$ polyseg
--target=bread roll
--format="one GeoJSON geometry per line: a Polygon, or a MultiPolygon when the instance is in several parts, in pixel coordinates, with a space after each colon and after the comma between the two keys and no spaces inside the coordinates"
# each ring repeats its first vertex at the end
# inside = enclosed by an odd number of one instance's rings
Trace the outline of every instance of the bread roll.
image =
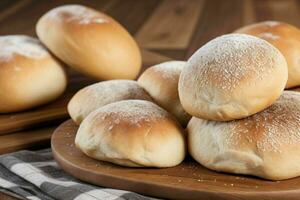
{"type": "Polygon", "coordinates": [[[210,120],[225,121],[247,117],[264,109],[271,105],[281,94],[287,81],[288,74],[286,61],[282,54],[273,46],[264,40],[249,35],[241,34],[228,34],[214,39],[206,44],[194,53],[187,63],[181,74],[179,82],[179,95],[182,105],[186,112],[197,117],[210,120]]]}
{"type": "Polygon", "coordinates": [[[300,57],[300,33],[299,29],[291,25],[285,23],[274,21],[267,21],[245,26],[235,31],[238,33],[243,33],[253,35],[261,38],[269,42],[273,45],[280,50],[280,51],[285,57],[287,62],[288,68],[288,80],[285,88],[289,88],[300,85],[300,65],[299,61],[300,57]]]}
{"type": "Polygon", "coordinates": [[[66,75],[63,68],[46,50],[37,39],[22,35],[13,35],[11,36],[1,36],[0,39],[0,113],[7,113],[21,111],[35,107],[44,104],[53,100],[62,94],[66,87],[67,82],[66,75]]]}
{"type": "Polygon", "coordinates": [[[185,112],[181,105],[178,94],[178,82],[180,74],[186,62],[182,61],[169,61],[153,66],[149,68],[139,77],[138,82],[150,95],[158,105],[165,109],[175,116],[184,127],[186,126],[191,116],[185,112]]]}
{"type": "Polygon", "coordinates": [[[152,101],[151,97],[148,94],[136,81],[128,80],[111,80],[109,81],[105,81],[90,85],[80,90],[73,96],[68,105],[68,111],[72,119],[79,125],[83,119],[89,115],[93,111],[100,107],[104,106],[104,105],[118,101],[132,99],[136,99],[152,101]]]}
{"type": "Polygon", "coordinates": [[[41,17],[37,24],[36,29],[37,34],[41,41],[60,59],[77,70],[85,74],[100,80],[117,79],[134,79],[137,75],[141,66],[141,57],[139,49],[135,41],[130,35],[120,24],[110,17],[105,14],[84,6],[76,5],[65,5],[52,9],[41,17]]]}
{"type": "Polygon", "coordinates": [[[185,142],[184,131],[175,119],[167,112],[155,104],[148,101],[140,100],[125,100],[106,105],[91,113],[81,124],[78,130],[75,140],[76,146],[84,152],[88,156],[99,160],[106,161],[125,166],[134,167],[171,167],[177,165],[182,162],[185,156],[185,142]]]}
{"type": "Polygon", "coordinates": [[[202,120],[197,118],[192,118],[187,127],[188,133],[188,145],[189,151],[194,159],[203,165],[213,170],[241,174],[253,175],[272,180],[281,180],[295,177],[300,175],[300,93],[289,91],[285,91],[281,97],[271,106],[267,109],[250,117],[244,119],[227,122],[219,122],[202,120]]]}

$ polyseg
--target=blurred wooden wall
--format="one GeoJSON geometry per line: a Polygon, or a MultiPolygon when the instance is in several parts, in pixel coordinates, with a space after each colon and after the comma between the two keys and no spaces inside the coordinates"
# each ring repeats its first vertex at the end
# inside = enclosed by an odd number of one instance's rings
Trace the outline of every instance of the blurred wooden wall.
{"type": "Polygon", "coordinates": [[[102,11],[112,16],[128,29],[131,34],[134,35],[140,46],[168,56],[175,59],[185,59],[191,55],[194,51],[209,40],[219,35],[231,32],[241,26],[258,21],[269,20],[275,20],[284,21],[294,25],[300,27],[300,1],[294,0],[18,0],[0,0],[0,35],[13,34],[24,34],[35,35],[35,25],[40,16],[48,10],[59,5],[66,4],[81,4],[89,6],[102,11]]]}

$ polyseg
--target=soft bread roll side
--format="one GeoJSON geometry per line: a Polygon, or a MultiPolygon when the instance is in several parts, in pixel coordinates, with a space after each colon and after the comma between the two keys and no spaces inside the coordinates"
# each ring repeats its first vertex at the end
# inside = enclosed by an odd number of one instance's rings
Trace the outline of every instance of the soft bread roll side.
{"type": "Polygon", "coordinates": [[[83,119],[87,117],[91,112],[107,104],[123,100],[136,99],[152,101],[151,97],[148,94],[136,81],[128,80],[111,80],[109,81],[105,81],[93,84],[82,89],[77,92],[72,98],[68,104],[68,111],[72,119],[79,125],[83,119]]]}
{"type": "Polygon", "coordinates": [[[284,56],[287,62],[288,70],[288,80],[286,85],[286,89],[300,85],[300,61],[299,63],[300,55],[300,30],[293,26],[285,23],[274,21],[266,21],[257,23],[243,27],[234,32],[239,33],[249,34],[258,37],[267,41],[276,47],[284,56]]]}
{"type": "Polygon", "coordinates": [[[171,167],[177,165],[182,162],[185,156],[185,140],[184,131],[176,120],[167,112],[152,102],[140,100],[125,100],[106,105],[91,113],[81,124],[78,130],[75,141],[76,146],[84,152],[88,156],[99,160],[111,162],[120,165],[132,167],[171,167]]]}
{"type": "Polygon", "coordinates": [[[56,59],[52,57],[37,39],[22,35],[14,35],[12,36],[1,36],[0,41],[0,113],[6,113],[22,111],[28,109],[50,102],[60,96],[65,90],[67,83],[66,74],[61,64],[56,59]]]}
{"type": "Polygon", "coordinates": [[[185,128],[191,116],[185,112],[180,102],[178,94],[178,82],[180,74],[186,62],[182,61],[170,61],[155,65],[149,68],[139,77],[138,82],[150,95],[158,105],[165,109],[176,117],[179,121],[185,128]]]}
{"type": "Polygon", "coordinates": [[[110,17],[105,14],[84,6],[76,5],[65,5],[53,9],[49,11],[41,17],[37,24],[36,29],[37,34],[40,39],[51,51],[55,55],[70,66],[85,74],[100,80],[117,79],[134,79],[137,75],[141,67],[141,57],[139,49],[135,41],[130,35],[120,24],[110,17]]]}
{"type": "Polygon", "coordinates": [[[292,178],[300,175],[300,93],[289,91],[285,91],[283,94],[273,105],[261,112],[244,119],[227,122],[222,122],[208,121],[193,117],[190,121],[187,128],[188,134],[188,146],[189,152],[194,159],[207,168],[218,171],[240,174],[252,175],[271,180],[280,180],[292,178]]]}
{"type": "Polygon", "coordinates": [[[235,119],[240,119],[256,113],[270,106],[281,94],[287,82],[288,74],[286,60],[279,50],[266,41],[256,37],[244,34],[228,34],[216,38],[206,44],[193,54],[182,71],[179,80],[179,95],[181,103],[186,112],[193,116],[204,119],[219,121],[227,121],[235,119]]]}

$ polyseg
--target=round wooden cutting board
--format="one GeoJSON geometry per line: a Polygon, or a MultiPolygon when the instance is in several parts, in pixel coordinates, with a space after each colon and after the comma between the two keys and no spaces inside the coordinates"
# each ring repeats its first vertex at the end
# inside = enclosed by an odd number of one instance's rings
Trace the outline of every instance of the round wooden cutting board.
{"type": "Polygon", "coordinates": [[[83,181],[97,185],[107,187],[132,191],[142,194],[152,196],[163,198],[180,199],[195,199],[216,200],[220,199],[233,200],[259,200],[276,199],[281,200],[285,199],[290,200],[300,199],[300,178],[296,178],[283,181],[269,181],[248,176],[240,176],[214,172],[205,168],[198,164],[189,157],[182,163],[176,167],[160,169],[152,168],[132,168],[122,167],[105,162],[97,161],[86,156],[78,149],[74,146],[74,139],[78,128],[72,120],[68,120],[57,128],[52,137],[52,150],[55,159],[66,172],[83,181]]]}

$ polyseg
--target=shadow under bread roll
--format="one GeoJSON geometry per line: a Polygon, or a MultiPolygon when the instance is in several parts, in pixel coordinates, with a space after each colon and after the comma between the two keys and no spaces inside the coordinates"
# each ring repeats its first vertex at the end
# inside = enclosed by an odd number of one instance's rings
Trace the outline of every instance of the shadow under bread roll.
{"type": "Polygon", "coordinates": [[[66,74],[62,66],[46,49],[37,39],[28,36],[20,35],[13,35],[9,36],[1,36],[0,39],[0,113],[5,113],[22,111],[28,109],[50,102],[60,96],[65,90],[67,83],[67,79],[66,74]]]}
{"type": "Polygon", "coordinates": [[[231,173],[252,175],[271,180],[280,180],[292,178],[300,175],[300,93],[291,91],[284,91],[280,98],[272,105],[263,111],[243,119],[224,122],[208,121],[193,117],[190,121],[187,127],[188,135],[188,146],[189,152],[194,159],[207,168],[218,171],[231,173]]]}
{"type": "Polygon", "coordinates": [[[135,79],[139,72],[141,67],[141,57],[139,49],[135,41],[129,33],[116,21],[107,15],[91,8],[79,5],[63,5],[49,11],[40,18],[36,26],[36,32],[40,40],[47,46],[50,51],[67,64],[80,72],[99,80],[120,79],[135,79]]]}
{"type": "Polygon", "coordinates": [[[88,156],[99,160],[111,162],[119,165],[133,167],[171,167],[177,165],[182,162],[185,156],[186,150],[185,136],[184,131],[174,117],[166,111],[155,104],[151,102],[142,100],[125,100],[106,105],[93,112],[81,123],[76,136],[75,142],[76,146],[84,152],[88,156]]]}

